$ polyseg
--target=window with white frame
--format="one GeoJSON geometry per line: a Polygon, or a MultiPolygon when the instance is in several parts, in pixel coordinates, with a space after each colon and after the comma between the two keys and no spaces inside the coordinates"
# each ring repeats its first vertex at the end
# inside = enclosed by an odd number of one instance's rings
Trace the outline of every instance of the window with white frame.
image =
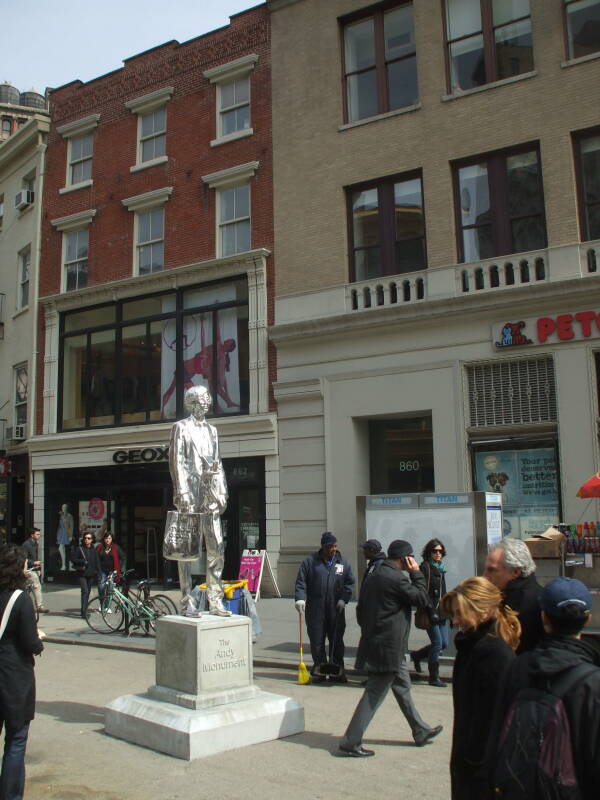
{"type": "Polygon", "coordinates": [[[15,388],[14,399],[14,421],[15,425],[23,425],[27,423],[28,382],[28,375],[27,362],[14,366],[14,384],[15,388]]]}
{"type": "Polygon", "coordinates": [[[31,254],[31,249],[29,245],[19,253],[18,260],[18,282],[17,309],[23,309],[27,307],[29,302],[29,288],[30,276],[31,254]]]}
{"type": "Polygon", "coordinates": [[[66,174],[66,185],[58,193],[65,193],[92,185],[93,137],[93,131],[97,126],[100,119],[100,114],[93,114],[63,125],[57,128],[57,132],[64,138],[68,140],[66,174]]]}
{"type": "Polygon", "coordinates": [[[250,213],[250,187],[248,183],[220,190],[218,195],[219,217],[219,248],[220,256],[224,257],[251,250],[250,213]]]}
{"type": "Polygon", "coordinates": [[[250,135],[254,132],[251,126],[251,85],[250,76],[258,60],[258,55],[250,54],[232,62],[207,70],[202,75],[216,85],[217,89],[216,96],[217,118],[216,123],[216,139],[210,142],[214,146],[241,137],[250,135]]]}
{"type": "Polygon", "coordinates": [[[220,85],[218,89],[219,105],[219,132],[221,136],[227,136],[236,132],[250,129],[250,83],[249,76],[220,85]]]}
{"type": "Polygon", "coordinates": [[[136,163],[130,170],[134,172],[166,161],[167,103],[170,99],[174,91],[174,87],[164,87],[147,95],[126,102],[125,106],[138,117],[136,163]]]}
{"type": "Polygon", "coordinates": [[[69,184],[74,185],[79,184],[85,181],[91,180],[92,163],[93,138],[92,133],[70,139],[69,154],[69,184]]]}
{"type": "Polygon", "coordinates": [[[157,159],[165,155],[166,151],[166,109],[162,108],[141,116],[139,120],[139,162],[143,163],[157,159]]]}
{"type": "Polygon", "coordinates": [[[84,228],[77,230],[63,233],[64,251],[64,278],[66,291],[74,291],[86,287],[87,283],[88,252],[89,240],[89,232],[88,228],[84,228]]]}
{"type": "Polygon", "coordinates": [[[164,207],[159,207],[137,214],[137,268],[138,274],[143,275],[159,271],[164,268],[164,207]]]}
{"type": "Polygon", "coordinates": [[[225,257],[249,251],[251,247],[251,179],[258,168],[260,162],[251,162],[209,174],[202,177],[203,182],[216,191],[216,217],[217,221],[216,242],[217,257],[225,257]]]}

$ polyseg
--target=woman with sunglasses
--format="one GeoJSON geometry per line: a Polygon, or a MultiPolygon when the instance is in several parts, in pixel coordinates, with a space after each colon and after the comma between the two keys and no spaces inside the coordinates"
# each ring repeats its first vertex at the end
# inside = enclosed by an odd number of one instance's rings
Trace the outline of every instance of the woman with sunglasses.
{"type": "Polygon", "coordinates": [[[70,558],[76,570],[81,592],[81,616],[85,619],[86,615],[85,613],[91,589],[95,579],[99,581],[101,574],[100,562],[98,554],[94,546],[94,537],[92,533],[84,532],[82,539],[82,543],[79,547],[72,549],[70,558]]]}
{"type": "Polygon", "coordinates": [[[440,600],[446,592],[445,574],[446,570],[443,560],[446,553],[443,543],[435,537],[427,542],[422,552],[422,561],[420,569],[425,578],[430,599],[430,606],[428,610],[431,623],[427,631],[431,643],[416,651],[412,651],[411,655],[415,669],[418,673],[422,672],[421,661],[428,659],[429,679],[429,684],[441,688],[446,687],[446,683],[439,678],[439,659],[441,652],[448,646],[448,623],[442,614],[440,607],[440,600]]]}

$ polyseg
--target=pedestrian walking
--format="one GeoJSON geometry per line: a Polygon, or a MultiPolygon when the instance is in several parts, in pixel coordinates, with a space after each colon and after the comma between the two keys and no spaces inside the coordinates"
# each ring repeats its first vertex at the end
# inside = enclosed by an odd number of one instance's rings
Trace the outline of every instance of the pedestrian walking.
{"type": "Polygon", "coordinates": [[[390,688],[410,727],[416,746],[423,746],[442,731],[442,726],[431,727],[421,718],[414,705],[411,694],[409,673],[405,660],[411,621],[411,606],[426,607],[429,601],[424,578],[413,556],[412,546],[404,540],[395,540],[389,545],[387,558],[364,584],[361,608],[361,633],[356,664],[357,669],[367,669],[368,677],[365,690],[357,706],[339,747],[341,752],[352,757],[374,756],[374,751],[363,747],[362,740],[367,728],[390,688]]]}
{"type": "Polygon", "coordinates": [[[349,562],[344,559],[337,547],[337,539],[332,532],[324,532],[321,538],[321,547],[317,552],[304,559],[299,569],[295,586],[295,606],[299,613],[305,614],[313,664],[311,671],[313,684],[326,680],[326,675],[320,673],[319,667],[329,661],[336,670],[329,675],[329,680],[336,682],[347,682],[344,665],[345,606],[350,601],[355,580],[349,562]],[[329,644],[330,658],[326,656],[326,639],[329,644]]]}
{"type": "Polygon", "coordinates": [[[43,651],[42,633],[38,632],[33,608],[24,591],[26,584],[25,566],[26,560],[22,549],[12,545],[0,547],[0,730],[4,727],[5,740],[0,781],[0,799],[5,800],[22,800],[25,780],[25,753],[30,723],[35,714],[35,696],[34,657],[43,651]]]}
{"type": "Polygon", "coordinates": [[[103,596],[106,582],[110,574],[115,571],[118,575],[125,570],[125,555],[122,549],[115,543],[111,531],[106,531],[102,537],[101,543],[97,545],[96,550],[99,560],[100,567],[99,588],[99,594],[103,596]]]}
{"type": "Polygon", "coordinates": [[[517,649],[517,654],[533,649],[541,639],[544,633],[540,615],[539,601],[541,588],[534,575],[536,565],[526,544],[521,540],[506,537],[491,547],[485,562],[483,575],[503,592],[505,603],[518,613],[521,626],[521,640],[517,649]]]}
{"type": "Polygon", "coordinates": [[[452,800],[483,800],[488,790],[488,776],[486,768],[486,755],[491,723],[502,682],[514,658],[514,651],[519,642],[520,626],[516,613],[504,605],[501,591],[484,577],[473,577],[465,580],[442,598],[441,605],[443,611],[459,631],[455,636],[456,656],[453,674],[454,725],[450,764],[452,800]]]}
{"type": "Polygon", "coordinates": [[[583,628],[591,620],[592,595],[583,583],[573,578],[559,577],[548,582],[541,591],[540,602],[544,636],[535,648],[517,657],[510,667],[500,706],[504,723],[497,731],[493,741],[498,743],[492,762],[492,788],[497,791],[495,796],[510,798],[525,796],[530,800],[545,800],[549,797],[567,797],[582,800],[597,800],[600,784],[600,648],[595,638],[582,638],[583,628]],[[558,712],[558,725],[552,718],[552,732],[527,732],[528,716],[523,717],[523,702],[553,703],[558,712]],[[547,758],[541,759],[535,748],[551,735],[556,743],[558,735],[563,737],[561,745],[555,749],[553,762],[547,758]],[[514,724],[519,724],[519,741],[515,741],[514,724]],[[556,767],[561,767],[559,776],[551,774],[556,767]],[[566,712],[567,725],[561,712],[566,712]],[[557,696],[562,703],[557,707],[557,696]]]}
{"type": "Polygon", "coordinates": [[[86,609],[91,589],[95,580],[99,582],[101,573],[99,556],[93,545],[94,541],[93,533],[85,533],[83,537],[81,545],[71,550],[71,561],[76,570],[81,592],[81,614],[82,618],[86,617],[86,609]]]}
{"type": "Polygon", "coordinates": [[[421,661],[428,659],[429,684],[436,687],[444,688],[447,684],[440,679],[439,672],[439,660],[441,653],[448,645],[448,623],[444,616],[440,606],[441,599],[446,592],[445,574],[446,570],[443,559],[446,555],[446,550],[442,542],[436,537],[427,542],[422,552],[422,561],[420,569],[425,578],[430,604],[427,610],[430,624],[427,632],[431,643],[411,653],[416,673],[422,673],[421,661]]]}
{"type": "Polygon", "coordinates": [[[26,576],[27,580],[27,588],[31,588],[34,600],[38,613],[49,613],[43,602],[41,582],[40,578],[41,574],[41,561],[39,551],[39,543],[41,536],[41,532],[39,528],[33,527],[28,538],[25,541],[22,546],[27,558],[26,576]]]}

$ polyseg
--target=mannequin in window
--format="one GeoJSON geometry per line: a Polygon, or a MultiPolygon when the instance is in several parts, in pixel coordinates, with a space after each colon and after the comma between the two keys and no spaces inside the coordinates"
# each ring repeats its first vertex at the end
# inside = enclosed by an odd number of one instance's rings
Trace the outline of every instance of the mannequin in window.
{"type": "Polygon", "coordinates": [[[71,544],[73,533],[73,517],[69,512],[68,504],[63,504],[59,513],[59,519],[57,531],[57,543],[61,561],[61,570],[68,570],[68,555],[65,548],[71,544]]]}

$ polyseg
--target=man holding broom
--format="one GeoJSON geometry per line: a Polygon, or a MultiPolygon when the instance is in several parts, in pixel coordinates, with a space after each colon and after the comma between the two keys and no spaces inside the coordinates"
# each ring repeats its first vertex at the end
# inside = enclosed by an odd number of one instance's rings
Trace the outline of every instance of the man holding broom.
{"type": "Polygon", "coordinates": [[[297,576],[295,590],[295,606],[300,614],[305,613],[313,663],[311,673],[313,682],[324,682],[328,677],[331,682],[347,683],[344,667],[344,655],[345,607],[351,598],[355,580],[349,563],[342,557],[337,548],[337,540],[332,532],[324,532],[321,538],[321,547],[319,551],[308,556],[302,563],[297,576]],[[326,638],[329,644],[329,660],[326,654],[326,638]]]}

